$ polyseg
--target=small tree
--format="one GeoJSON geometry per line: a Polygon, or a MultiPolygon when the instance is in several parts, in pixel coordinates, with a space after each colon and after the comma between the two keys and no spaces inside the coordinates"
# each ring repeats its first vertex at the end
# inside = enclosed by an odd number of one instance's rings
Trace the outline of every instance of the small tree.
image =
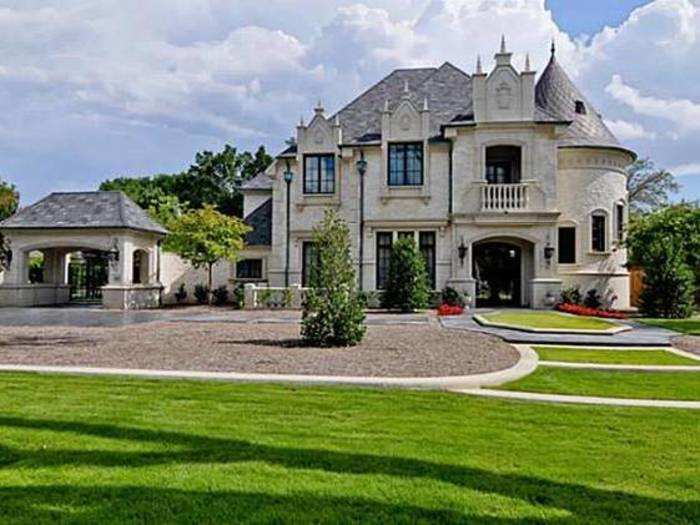
{"type": "Polygon", "coordinates": [[[313,241],[318,263],[312,268],[310,286],[304,304],[302,326],[302,337],[307,343],[319,346],[354,346],[362,340],[366,330],[364,324],[365,315],[362,302],[357,292],[355,271],[350,254],[350,234],[346,223],[332,210],[327,210],[322,223],[313,231],[313,241]]]}
{"type": "Polygon", "coordinates": [[[428,307],[430,292],[424,259],[419,252],[413,239],[406,237],[399,240],[393,245],[390,260],[386,291],[383,297],[382,304],[387,309],[397,309],[403,312],[410,312],[428,307]]]}
{"type": "Polygon", "coordinates": [[[250,229],[242,220],[222,214],[212,206],[208,205],[201,209],[190,211],[172,220],[170,224],[170,232],[164,244],[165,249],[175,253],[192,264],[195,268],[206,267],[208,278],[208,303],[212,303],[212,271],[214,264],[222,260],[235,260],[238,253],[244,246],[244,236],[250,229]]]}
{"type": "Polygon", "coordinates": [[[668,318],[685,318],[691,316],[693,309],[694,283],[694,275],[686,261],[686,256],[681,244],[668,239],[655,239],[647,248],[646,260],[651,264],[645,270],[644,282],[645,286],[640,297],[642,311],[646,316],[668,318]]]}
{"type": "MultiPolygon", "coordinates": [[[[19,206],[19,194],[16,189],[15,186],[0,179],[0,221],[4,220],[14,214],[17,210],[19,206]]],[[[6,268],[9,264],[9,248],[1,232],[0,234],[0,272],[6,268]]]]}

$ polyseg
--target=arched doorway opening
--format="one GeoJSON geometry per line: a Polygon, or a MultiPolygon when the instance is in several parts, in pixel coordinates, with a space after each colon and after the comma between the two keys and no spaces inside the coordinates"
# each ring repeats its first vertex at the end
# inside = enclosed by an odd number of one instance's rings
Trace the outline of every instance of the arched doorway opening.
{"type": "Polygon", "coordinates": [[[527,284],[533,273],[533,252],[532,243],[519,239],[507,239],[495,238],[482,241],[473,246],[472,268],[473,276],[476,281],[476,307],[520,307],[529,305],[529,297],[527,284]]]}
{"type": "Polygon", "coordinates": [[[99,304],[102,300],[102,287],[108,284],[109,276],[109,261],[107,253],[99,250],[86,249],[68,254],[68,283],[70,290],[70,303],[89,304],[94,303],[99,304]]]}

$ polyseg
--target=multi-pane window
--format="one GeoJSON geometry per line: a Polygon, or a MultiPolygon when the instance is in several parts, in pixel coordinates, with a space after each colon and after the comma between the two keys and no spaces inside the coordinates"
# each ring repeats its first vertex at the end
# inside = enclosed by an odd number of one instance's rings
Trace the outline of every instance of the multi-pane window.
{"type": "Polygon", "coordinates": [[[558,260],[559,264],[575,264],[576,260],[576,231],[575,227],[560,227],[558,230],[558,260]]]}
{"type": "Polygon", "coordinates": [[[506,184],[519,183],[521,179],[521,157],[522,155],[521,148],[516,146],[491,146],[486,149],[486,181],[490,184],[506,184]]]}
{"type": "Polygon", "coordinates": [[[381,290],[386,288],[388,278],[389,268],[392,246],[393,236],[392,232],[378,232],[376,239],[376,288],[381,290]]]}
{"type": "Polygon", "coordinates": [[[317,269],[320,264],[319,255],[313,242],[307,241],[302,244],[302,287],[308,287],[313,286],[313,282],[315,278],[315,274],[317,269]]]}
{"type": "Polygon", "coordinates": [[[423,143],[398,143],[389,145],[388,172],[388,182],[390,186],[415,186],[423,184],[423,143]]]}
{"type": "Polygon", "coordinates": [[[325,155],[306,155],[304,158],[304,170],[303,191],[307,194],[332,194],[335,190],[335,157],[330,153],[325,155]]]}
{"type": "Polygon", "coordinates": [[[591,221],[591,249],[595,252],[606,252],[606,214],[599,212],[592,214],[591,221]]]}
{"type": "Polygon", "coordinates": [[[624,240],[625,228],[625,209],[623,204],[616,204],[616,227],[617,239],[621,244],[624,240]]]}
{"type": "Polygon", "coordinates": [[[236,277],[239,279],[262,279],[262,259],[244,259],[237,262],[236,267],[236,277]]]}
{"type": "Polygon", "coordinates": [[[436,289],[436,241],[434,232],[419,232],[419,248],[424,260],[431,289],[436,289]]]}

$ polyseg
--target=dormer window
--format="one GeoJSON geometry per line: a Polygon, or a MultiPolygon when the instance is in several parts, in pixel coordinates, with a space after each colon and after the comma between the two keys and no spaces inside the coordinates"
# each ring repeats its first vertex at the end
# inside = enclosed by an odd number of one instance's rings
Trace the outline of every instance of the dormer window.
{"type": "Polygon", "coordinates": [[[585,115],[587,112],[586,107],[584,102],[580,100],[576,100],[575,103],[575,112],[578,114],[585,115]]]}
{"type": "Polygon", "coordinates": [[[388,169],[388,182],[389,186],[419,186],[423,184],[423,144],[419,142],[414,143],[401,143],[389,144],[388,169]]]}
{"type": "Polygon", "coordinates": [[[304,169],[303,192],[306,194],[333,194],[335,190],[335,158],[333,154],[321,154],[304,155],[304,169]]]}

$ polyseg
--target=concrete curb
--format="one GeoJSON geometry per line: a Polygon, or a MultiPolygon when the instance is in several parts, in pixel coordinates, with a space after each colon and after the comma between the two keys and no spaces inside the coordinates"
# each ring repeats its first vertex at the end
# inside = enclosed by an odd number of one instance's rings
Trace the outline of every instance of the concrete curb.
{"type": "Polygon", "coordinates": [[[564,404],[578,404],[608,406],[631,407],[659,408],[700,409],[700,401],[685,401],[642,399],[636,399],[614,398],[582,396],[549,394],[481,389],[462,389],[453,391],[461,394],[509,400],[531,401],[564,404]]]}
{"type": "Polygon", "coordinates": [[[240,382],[277,383],[292,383],[312,385],[334,385],[388,387],[441,390],[463,388],[479,388],[483,386],[495,386],[517,380],[531,373],[537,368],[538,355],[527,346],[515,345],[521,357],[515,365],[507,369],[494,372],[464,376],[432,377],[420,378],[380,377],[325,376],[294,374],[271,374],[220,372],[160,370],[67,366],[9,365],[0,365],[0,372],[24,372],[50,374],[133,377],[151,379],[167,379],[206,380],[240,382]]]}
{"type": "Polygon", "coordinates": [[[700,372],[700,366],[688,365],[647,365],[615,364],[586,363],[572,362],[546,361],[539,361],[540,366],[558,368],[598,370],[639,371],[668,372],[700,372]]]}
{"type": "MultiPolygon", "coordinates": [[[[495,322],[489,320],[480,314],[476,314],[472,317],[478,324],[488,327],[506,329],[538,334],[585,335],[591,335],[610,336],[633,330],[631,326],[619,324],[607,319],[604,320],[616,326],[616,327],[603,330],[583,329],[578,329],[534,328],[521,325],[495,322]]],[[[566,314],[559,313],[561,316],[566,314]]]]}

